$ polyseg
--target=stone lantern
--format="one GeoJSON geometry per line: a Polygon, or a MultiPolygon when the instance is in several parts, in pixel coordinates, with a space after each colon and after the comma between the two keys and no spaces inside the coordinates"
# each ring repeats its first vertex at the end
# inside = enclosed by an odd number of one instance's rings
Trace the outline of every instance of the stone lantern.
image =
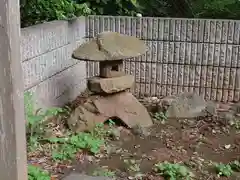
{"type": "Polygon", "coordinates": [[[69,126],[78,131],[91,128],[94,124],[103,122],[112,117],[116,117],[122,120],[125,124],[131,128],[136,125],[147,127],[152,125],[151,117],[145,108],[130,92],[126,91],[132,87],[134,83],[134,76],[126,74],[123,69],[123,60],[139,56],[145,53],[147,49],[146,45],[140,40],[135,37],[125,35],[115,32],[104,32],[99,34],[93,39],[81,45],[73,52],[72,57],[79,60],[86,61],[99,62],[99,76],[90,78],[88,80],[88,89],[100,97],[94,98],[89,97],[91,100],[84,104],[79,106],[78,108],[69,120],[69,126]],[[81,127],[76,119],[80,119],[85,122],[86,127],[81,127]]]}

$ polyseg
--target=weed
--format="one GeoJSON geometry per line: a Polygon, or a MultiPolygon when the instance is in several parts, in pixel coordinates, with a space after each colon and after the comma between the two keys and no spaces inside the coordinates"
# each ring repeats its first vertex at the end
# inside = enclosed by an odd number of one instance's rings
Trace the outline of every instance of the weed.
{"type": "Polygon", "coordinates": [[[96,154],[99,152],[101,147],[104,143],[105,142],[101,139],[97,137],[95,137],[88,133],[79,133],[78,135],[70,137],[70,144],[71,144],[78,148],[83,149],[89,150],[91,153],[96,154]]]}
{"type": "Polygon", "coordinates": [[[163,124],[165,124],[166,120],[167,120],[167,116],[162,112],[156,112],[153,117],[155,121],[160,122],[163,124]]]}
{"type": "Polygon", "coordinates": [[[235,120],[235,128],[238,130],[240,130],[240,120],[235,120]]]}
{"type": "Polygon", "coordinates": [[[215,164],[215,168],[218,175],[219,176],[223,176],[230,177],[233,173],[233,171],[230,165],[228,164],[218,163],[220,164],[215,164]]]}
{"type": "Polygon", "coordinates": [[[114,120],[113,122],[110,118],[108,121],[109,121],[108,126],[109,124],[109,128],[106,130],[104,127],[104,123],[100,123],[96,125],[96,127],[89,133],[91,133],[93,137],[104,138],[111,135],[113,130],[114,124],[115,126],[114,120]]]}
{"type": "Polygon", "coordinates": [[[233,171],[240,172],[240,162],[236,160],[234,161],[229,163],[229,164],[231,167],[233,171]]]}
{"type": "MultiPolygon", "coordinates": [[[[95,154],[99,153],[102,146],[103,144],[104,146],[104,142],[102,139],[94,137],[89,133],[80,133],[76,135],[72,135],[63,142],[64,143],[60,145],[58,149],[53,152],[52,156],[54,160],[60,160],[60,161],[64,160],[68,160],[73,158],[74,156],[78,151],[80,149],[88,151],[91,153],[95,154]]],[[[56,138],[56,142],[60,143],[58,142],[56,138]]]]}
{"type": "Polygon", "coordinates": [[[96,169],[92,174],[93,176],[97,176],[110,177],[115,177],[115,172],[107,169],[105,168],[98,168],[100,169],[96,169]]]}
{"type": "Polygon", "coordinates": [[[31,93],[30,92],[26,92],[24,95],[25,111],[27,123],[26,123],[28,146],[28,150],[33,151],[40,147],[40,143],[39,142],[42,138],[43,133],[44,135],[44,127],[43,123],[47,118],[58,115],[60,113],[64,112],[64,109],[60,108],[51,108],[44,111],[41,109],[39,109],[35,111],[35,109],[33,105],[33,97],[31,93]]]}
{"type": "Polygon", "coordinates": [[[41,145],[39,141],[40,137],[38,136],[31,136],[29,137],[28,138],[27,144],[28,146],[28,150],[31,152],[35,151],[37,149],[41,149],[41,145]]]}
{"type": "Polygon", "coordinates": [[[33,103],[33,97],[31,93],[30,92],[26,92],[24,95],[25,112],[27,117],[27,126],[30,126],[31,130],[35,126],[40,123],[47,118],[54,116],[56,116],[60,113],[64,113],[68,110],[67,109],[61,108],[56,107],[50,108],[46,110],[45,111],[40,108],[36,110],[35,109],[33,103]]]}
{"type": "Polygon", "coordinates": [[[178,163],[174,164],[167,162],[163,162],[165,163],[161,163],[155,164],[154,169],[154,171],[158,173],[165,178],[172,180],[190,180],[192,178],[193,174],[184,166],[178,163]]]}
{"type": "Polygon", "coordinates": [[[233,127],[235,127],[235,129],[240,130],[240,120],[239,120],[235,118],[234,118],[230,120],[229,124],[233,127]]]}
{"type": "Polygon", "coordinates": [[[38,167],[32,165],[28,165],[28,180],[50,180],[51,178],[49,174],[38,167]]]}
{"type": "Polygon", "coordinates": [[[76,153],[77,153],[77,149],[72,146],[69,146],[68,144],[64,144],[62,145],[57,149],[56,149],[52,152],[52,156],[53,160],[58,161],[62,161],[66,160],[73,159],[76,153]]]}
{"type": "Polygon", "coordinates": [[[41,142],[47,142],[55,145],[57,148],[54,149],[52,153],[52,158],[57,161],[68,160],[73,158],[79,149],[85,150],[95,155],[101,151],[101,147],[105,145],[105,141],[104,138],[109,135],[110,135],[114,124],[113,120],[109,120],[109,124],[110,128],[106,130],[103,123],[99,124],[90,132],[84,132],[76,134],[71,134],[66,138],[60,138],[56,137],[52,138],[44,138],[45,128],[44,121],[52,116],[56,116],[62,113],[66,113],[67,109],[57,108],[51,108],[44,111],[42,109],[34,110],[32,99],[32,94],[28,92],[29,93],[25,93],[25,110],[27,119],[28,139],[28,147],[29,151],[33,151],[37,149],[41,149],[41,142]]]}
{"type": "Polygon", "coordinates": [[[132,172],[136,173],[134,172],[140,172],[140,165],[141,164],[137,163],[137,161],[133,159],[127,160],[129,159],[125,159],[124,162],[126,165],[127,171],[132,172]]]}
{"type": "Polygon", "coordinates": [[[139,179],[139,180],[143,179],[144,175],[144,174],[141,173],[140,164],[141,163],[137,160],[131,159],[125,159],[124,162],[126,166],[125,165],[126,169],[126,171],[132,176],[129,176],[129,179],[139,179]]]}
{"type": "Polygon", "coordinates": [[[90,133],[92,136],[93,137],[103,138],[107,135],[107,131],[105,130],[104,125],[103,123],[99,123],[99,125],[98,123],[92,131],[90,131],[90,133]]]}
{"type": "Polygon", "coordinates": [[[53,152],[52,156],[54,160],[65,160],[72,159],[79,149],[87,151],[95,155],[100,152],[101,148],[105,145],[105,141],[104,138],[108,133],[108,131],[104,129],[104,125],[103,124],[99,124],[90,132],[82,132],[75,135],[71,135],[67,138],[55,138],[47,139],[49,142],[54,143],[59,143],[61,144],[58,149],[53,152]]]}

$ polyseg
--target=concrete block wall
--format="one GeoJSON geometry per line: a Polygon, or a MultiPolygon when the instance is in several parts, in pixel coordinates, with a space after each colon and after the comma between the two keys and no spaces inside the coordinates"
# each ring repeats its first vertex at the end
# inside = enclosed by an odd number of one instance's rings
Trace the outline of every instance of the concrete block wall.
{"type": "MultiPolygon", "coordinates": [[[[183,92],[192,92],[203,95],[208,100],[213,100],[227,102],[235,101],[240,101],[240,21],[226,20],[173,18],[147,17],[105,16],[88,16],[86,26],[86,34],[89,39],[104,31],[113,31],[137,37],[144,41],[150,49],[142,56],[137,58],[129,59],[125,61],[125,70],[127,74],[131,74],[135,76],[135,87],[132,92],[139,97],[143,96],[167,96],[177,94],[183,92]]],[[[87,69],[87,75],[90,77],[98,74],[98,63],[89,63],[87,69]]]]}
{"type": "Polygon", "coordinates": [[[79,94],[85,90],[86,86],[86,63],[82,61],[78,61],[71,58],[72,51],[79,45],[85,41],[85,18],[82,17],[72,21],[55,21],[24,28],[21,31],[21,57],[23,72],[25,91],[33,92],[34,98],[38,106],[42,107],[61,106],[70,101],[74,100],[79,94]]]}

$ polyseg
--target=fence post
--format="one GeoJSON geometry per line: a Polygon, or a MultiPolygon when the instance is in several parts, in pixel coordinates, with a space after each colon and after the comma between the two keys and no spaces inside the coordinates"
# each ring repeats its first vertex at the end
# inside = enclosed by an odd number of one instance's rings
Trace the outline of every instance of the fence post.
{"type": "Polygon", "coordinates": [[[20,55],[20,19],[19,0],[0,0],[0,179],[5,180],[27,180],[26,146],[24,111],[23,90],[23,82],[20,55]]]}

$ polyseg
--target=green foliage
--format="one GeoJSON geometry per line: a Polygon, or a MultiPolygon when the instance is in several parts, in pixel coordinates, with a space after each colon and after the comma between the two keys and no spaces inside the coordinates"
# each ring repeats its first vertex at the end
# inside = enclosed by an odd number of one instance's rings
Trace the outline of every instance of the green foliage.
{"type": "Polygon", "coordinates": [[[35,110],[34,106],[33,105],[33,97],[31,93],[30,92],[26,92],[24,95],[25,112],[26,118],[26,124],[27,138],[28,150],[33,151],[40,147],[40,143],[39,142],[42,138],[43,133],[44,135],[44,120],[45,120],[50,117],[58,115],[60,113],[64,112],[64,109],[60,108],[51,108],[44,111],[41,109],[35,110]]]}
{"type": "Polygon", "coordinates": [[[113,128],[115,124],[115,122],[110,119],[109,120],[108,126],[109,124],[109,129],[106,130],[104,127],[104,124],[102,123],[97,124],[95,128],[90,132],[94,138],[95,137],[102,138],[102,139],[107,136],[110,136],[112,134],[113,128]]]}
{"type": "Polygon", "coordinates": [[[240,120],[236,118],[234,118],[230,120],[229,123],[229,124],[237,130],[240,130],[240,120]]]}
{"type": "Polygon", "coordinates": [[[140,13],[144,16],[153,17],[159,17],[170,16],[172,11],[171,10],[172,6],[170,2],[169,4],[169,0],[136,0],[136,3],[134,3],[137,8],[136,12],[140,13]]]}
{"type": "Polygon", "coordinates": [[[154,170],[165,178],[169,179],[170,180],[190,180],[193,175],[186,167],[182,165],[177,163],[175,164],[170,163],[166,162],[162,163],[155,164],[154,170]]]}
{"type": "Polygon", "coordinates": [[[234,160],[236,161],[230,162],[230,165],[233,171],[238,172],[240,172],[240,162],[238,160],[234,160]]]}
{"type": "Polygon", "coordinates": [[[66,112],[65,111],[64,109],[55,107],[47,109],[48,110],[42,110],[41,108],[37,110],[35,110],[33,100],[33,96],[30,92],[26,92],[25,94],[24,92],[24,97],[25,111],[27,122],[27,127],[33,131],[34,131],[35,126],[41,124],[43,120],[44,120],[49,117],[56,116],[60,113],[66,112]]]}
{"type": "Polygon", "coordinates": [[[134,16],[138,13],[140,13],[144,16],[159,17],[182,17],[207,18],[230,19],[240,19],[240,1],[236,0],[177,0],[179,1],[173,0],[86,0],[88,1],[82,0],[21,0],[21,23],[22,27],[25,27],[44,22],[55,20],[66,20],[74,18],[79,16],[94,15],[106,15],[121,16],[125,15],[130,16],[134,16]]]}
{"type": "Polygon", "coordinates": [[[228,19],[239,19],[240,17],[240,1],[236,0],[195,0],[197,1],[192,1],[192,2],[191,6],[194,14],[194,17],[205,18],[209,18],[228,19]]]}
{"type": "Polygon", "coordinates": [[[44,111],[39,108],[36,112],[33,106],[32,98],[32,94],[28,92],[24,94],[25,106],[25,110],[27,121],[27,142],[29,151],[33,151],[37,149],[41,149],[41,143],[44,142],[50,143],[57,146],[52,153],[52,158],[59,161],[72,159],[75,155],[80,149],[85,150],[93,154],[96,154],[100,152],[101,148],[105,144],[104,137],[111,135],[111,130],[114,124],[114,121],[109,120],[110,129],[106,130],[104,127],[104,124],[99,124],[90,132],[83,132],[76,134],[71,134],[67,137],[57,137],[45,138],[44,135],[45,131],[44,124],[45,120],[53,116],[56,116],[61,113],[66,113],[64,109],[60,108],[51,108],[44,111]]]}
{"type": "Polygon", "coordinates": [[[234,160],[236,161],[233,161],[227,164],[219,163],[215,163],[215,169],[219,177],[220,176],[224,176],[228,177],[232,176],[234,172],[240,172],[240,162],[238,160],[234,160]]]}
{"type": "Polygon", "coordinates": [[[78,4],[71,0],[21,0],[20,13],[21,11],[21,26],[24,27],[44,22],[48,21],[57,20],[65,20],[73,18],[82,15],[87,15],[91,13],[91,11],[88,7],[86,3],[84,3],[78,4]]]}
{"type": "MultiPolygon", "coordinates": [[[[84,133],[78,133],[80,134],[70,136],[70,137],[63,140],[59,141],[59,138],[57,138],[53,141],[60,143],[59,142],[63,142],[63,144],[59,146],[59,148],[53,152],[52,156],[54,160],[58,160],[62,161],[63,160],[67,160],[72,159],[79,150],[80,149],[86,150],[90,152],[91,153],[96,154],[100,152],[100,148],[104,145],[104,141],[101,139],[97,137],[92,136],[92,134],[82,132],[84,133]]],[[[52,138],[51,142],[53,140],[52,138]]]]}
{"type": "Polygon", "coordinates": [[[136,8],[134,3],[137,1],[133,0],[88,0],[87,2],[84,0],[77,0],[77,2],[81,4],[82,3],[86,2],[89,7],[92,11],[92,14],[103,15],[115,15],[113,16],[122,15],[134,15],[137,9],[136,8]]]}
{"type": "Polygon", "coordinates": [[[163,124],[167,121],[167,116],[162,112],[158,112],[154,114],[153,117],[155,121],[160,122],[163,124]]]}
{"type": "Polygon", "coordinates": [[[26,92],[24,95],[25,112],[26,116],[27,124],[27,129],[30,130],[31,136],[35,133],[44,120],[49,117],[55,116],[60,113],[64,112],[64,109],[60,108],[52,108],[45,110],[45,111],[41,109],[35,110],[33,103],[33,97],[31,93],[30,92],[26,92]]]}
{"type": "Polygon", "coordinates": [[[110,120],[109,122],[110,128],[109,130],[104,129],[104,124],[101,123],[96,125],[96,127],[90,132],[82,132],[75,135],[71,135],[67,138],[51,138],[47,139],[48,141],[52,143],[56,143],[60,144],[58,148],[57,149],[53,151],[52,157],[55,161],[59,161],[72,159],[79,150],[84,150],[93,154],[98,154],[103,146],[105,145],[105,140],[103,139],[107,136],[109,136],[113,125],[114,125],[114,122],[110,120]]]}
{"type": "Polygon", "coordinates": [[[233,171],[230,165],[228,164],[218,163],[220,164],[215,164],[215,168],[217,172],[217,173],[219,176],[223,176],[230,177],[233,173],[233,171]]]}
{"type": "Polygon", "coordinates": [[[49,174],[38,167],[32,165],[28,165],[28,180],[50,180],[51,178],[49,174]]]}

